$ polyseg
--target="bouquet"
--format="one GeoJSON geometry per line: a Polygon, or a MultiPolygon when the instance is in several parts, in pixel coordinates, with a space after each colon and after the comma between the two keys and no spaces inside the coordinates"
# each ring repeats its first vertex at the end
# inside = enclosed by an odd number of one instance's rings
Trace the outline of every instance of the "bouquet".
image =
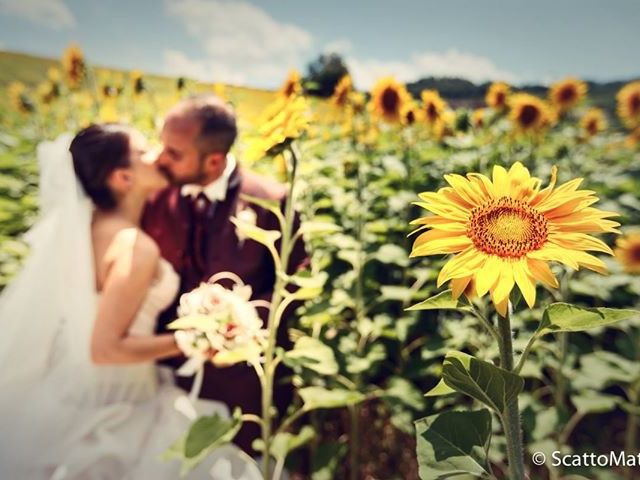
{"type": "Polygon", "coordinates": [[[262,306],[260,301],[251,301],[252,289],[233,274],[226,272],[217,275],[193,290],[181,296],[178,311],[178,318],[167,327],[175,331],[176,344],[188,359],[177,372],[179,375],[190,376],[202,371],[204,364],[209,361],[218,366],[226,366],[244,361],[254,364],[260,363],[268,335],[256,308],[262,306]],[[235,283],[230,290],[217,282],[225,278],[232,279],[235,283]]]}

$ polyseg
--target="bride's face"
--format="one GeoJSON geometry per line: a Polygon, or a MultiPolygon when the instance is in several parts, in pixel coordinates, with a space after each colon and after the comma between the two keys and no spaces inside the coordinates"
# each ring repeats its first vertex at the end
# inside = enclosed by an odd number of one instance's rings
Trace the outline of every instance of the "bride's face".
{"type": "Polygon", "coordinates": [[[157,158],[157,151],[151,148],[145,137],[137,131],[133,131],[130,136],[130,150],[131,154],[130,158],[131,170],[134,180],[136,189],[151,193],[165,188],[169,183],[167,178],[157,167],[155,163],[157,158]]]}

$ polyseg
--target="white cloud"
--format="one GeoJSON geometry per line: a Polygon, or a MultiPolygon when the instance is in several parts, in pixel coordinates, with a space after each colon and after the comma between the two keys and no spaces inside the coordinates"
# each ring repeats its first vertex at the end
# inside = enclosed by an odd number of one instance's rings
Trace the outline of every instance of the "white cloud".
{"type": "Polygon", "coordinates": [[[34,23],[57,30],[61,30],[74,27],[76,24],[76,19],[70,10],[62,0],[0,0],[0,13],[13,16],[24,18],[34,23]]]}
{"type": "Polygon", "coordinates": [[[283,80],[289,68],[299,66],[312,43],[312,38],[310,34],[298,26],[277,21],[262,9],[243,0],[165,0],[166,13],[184,28],[204,48],[205,54],[202,58],[193,58],[178,50],[165,50],[164,55],[164,69],[167,74],[188,76],[203,80],[267,86],[276,86],[283,80]]]}
{"type": "Polygon", "coordinates": [[[401,81],[407,82],[416,80],[422,77],[431,76],[439,77],[448,76],[462,77],[475,82],[481,82],[491,80],[502,80],[517,84],[520,79],[513,73],[499,68],[488,58],[453,50],[449,50],[443,53],[437,52],[424,52],[412,54],[408,60],[392,61],[385,61],[374,59],[365,59],[347,56],[346,61],[358,88],[370,88],[377,79],[386,75],[392,75],[401,81]]]}

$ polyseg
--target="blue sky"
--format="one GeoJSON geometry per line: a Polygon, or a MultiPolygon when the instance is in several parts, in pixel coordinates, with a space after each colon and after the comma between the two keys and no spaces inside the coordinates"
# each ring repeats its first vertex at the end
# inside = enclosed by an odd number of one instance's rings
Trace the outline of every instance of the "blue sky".
{"type": "Polygon", "coordinates": [[[304,69],[307,62],[322,52],[335,50],[344,55],[359,87],[366,88],[378,77],[392,73],[405,82],[427,75],[457,75],[477,81],[501,79],[516,83],[538,82],[545,83],[570,75],[596,80],[627,79],[640,76],[640,1],[636,0],[483,0],[458,0],[436,1],[422,0],[369,1],[238,0],[0,0],[0,49],[21,51],[55,57],[73,40],[79,43],[92,63],[125,68],[137,68],[151,72],[262,87],[273,87],[279,84],[290,68],[304,69]]]}

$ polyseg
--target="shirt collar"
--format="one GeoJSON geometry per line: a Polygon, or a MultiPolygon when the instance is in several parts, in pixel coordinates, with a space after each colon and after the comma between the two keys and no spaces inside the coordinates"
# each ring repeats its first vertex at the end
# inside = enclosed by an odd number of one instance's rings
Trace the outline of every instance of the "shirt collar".
{"type": "Polygon", "coordinates": [[[226,197],[229,180],[237,164],[235,157],[229,153],[226,157],[226,167],[221,176],[205,186],[194,184],[186,184],[181,187],[181,195],[186,196],[195,197],[202,193],[211,201],[224,201],[226,197]]]}

